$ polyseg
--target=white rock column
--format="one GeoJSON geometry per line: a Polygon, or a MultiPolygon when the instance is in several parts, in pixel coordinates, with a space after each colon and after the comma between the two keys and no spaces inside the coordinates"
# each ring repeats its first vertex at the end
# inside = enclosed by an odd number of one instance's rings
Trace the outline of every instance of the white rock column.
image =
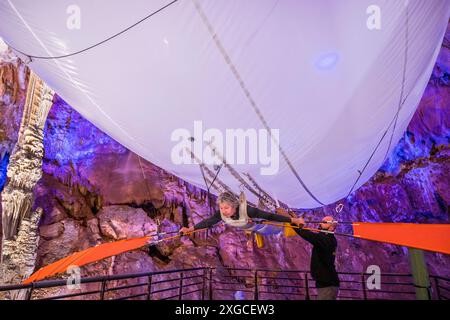
{"type": "Polygon", "coordinates": [[[37,75],[30,71],[30,77],[28,85],[25,105],[17,142],[13,150],[7,172],[8,181],[2,193],[2,229],[3,233],[0,275],[0,281],[4,284],[13,284],[30,275],[34,270],[37,246],[39,238],[38,225],[41,214],[40,208],[35,212],[31,212],[34,199],[33,190],[36,184],[42,176],[42,161],[44,154],[43,137],[44,125],[53,102],[54,93],[37,75]]]}

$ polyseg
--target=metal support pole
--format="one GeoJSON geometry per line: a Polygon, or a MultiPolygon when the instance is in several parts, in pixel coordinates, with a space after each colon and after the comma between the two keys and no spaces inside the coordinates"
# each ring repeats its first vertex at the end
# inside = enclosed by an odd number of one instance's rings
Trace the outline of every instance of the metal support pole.
{"type": "Polygon", "coordinates": [[[412,273],[413,277],[417,300],[431,300],[430,289],[430,283],[429,276],[423,252],[422,250],[413,248],[408,248],[409,258],[412,273]]]}
{"type": "Polygon", "coordinates": [[[212,279],[212,268],[210,268],[209,271],[209,300],[213,300],[213,296],[212,279]]]}
{"type": "Polygon", "coordinates": [[[148,285],[147,300],[151,300],[152,286],[152,275],[149,275],[148,278],[148,285]]]}
{"type": "Polygon", "coordinates": [[[258,270],[255,270],[254,273],[254,287],[255,285],[254,292],[254,300],[258,300],[259,296],[258,298],[258,270]]]}
{"type": "Polygon", "coordinates": [[[308,277],[308,273],[304,273],[305,279],[305,285],[306,293],[305,300],[310,300],[309,287],[308,277]]]}
{"type": "Polygon", "coordinates": [[[205,292],[206,282],[207,276],[206,269],[203,269],[202,286],[202,300],[205,300],[205,292]]]}
{"type": "Polygon", "coordinates": [[[106,285],[106,280],[103,280],[101,284],[100,300],[104,300],[106,285]]]}
{"type": "Polygon", "coordinates": [[[437,296],[437,299],[440,300],[441,300],[441,295],[439,286],[439,282],[437,277],[434,278],[434,279],[437,296]]]}
{"type": "Polygon", "coordinates": [[[366,300],[367,300],[367,295],[366,286],[365,275],[363,271],[361,274],[361,282],[363,293],[363,299],[366,300]]]}
{"type": "Polygon", "coordinates": [[[182,296],[183,284],[183,272],[180,272],[179,290],[179,293],[178,300],[181,300],[182,296]]]}
{"type": "Polygon", "coordinates": [[[31,300],[34,288],[34,283],[32,283],[30,288],[27,293],[26,298],[26,300],[31,300]]]}

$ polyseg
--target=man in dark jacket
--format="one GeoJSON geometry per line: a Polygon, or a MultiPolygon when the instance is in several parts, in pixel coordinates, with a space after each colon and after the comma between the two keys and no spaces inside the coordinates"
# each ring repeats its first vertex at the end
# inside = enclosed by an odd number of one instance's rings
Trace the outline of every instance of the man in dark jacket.
{"type": "MultiPolygon", "coordinates": [[[[336,238],[333,233],[336,227],[332,216],[328,216],[323,218],[319,228],[323,232],[314,232],[302,229],[295,229],[298,235],[313,245],[310,268],[312,277],[316,282],[317,294],[318,292],[317,300],[334,300],[337,298],[340,282],[335,267],[335,259],[337,244],[336,238]]],[[[300,226],[303,226],[305,222],[302,218],[300,226]]]]}

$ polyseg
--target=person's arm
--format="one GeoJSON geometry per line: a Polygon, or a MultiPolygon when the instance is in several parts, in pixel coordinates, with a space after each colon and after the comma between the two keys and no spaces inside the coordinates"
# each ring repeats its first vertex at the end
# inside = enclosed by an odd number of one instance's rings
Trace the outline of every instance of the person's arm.
{"type": "Polygon", "coordinates": [[[247,213],[250,218],[258,218],[267,220],[272,221],[274,221],[286,223],[290,223],[292,222],[292,218],[278,214],[274,214],[249,206],[247,206],[247,213]]]}
{"type": "Polygon", "coordinates": [[[315,246],[327,247],[330,246],[330,240],[325,234],[321,233],[317,233],[307,230],[295,228],[296,233],[304,239],[310,243],[315,246]]]}
{"type": "Polygon", "coordinates": [[[205,228],[209,228],[211,227],[222,220],[221,217],[220,213],[218,210],[214,215],[201,221],[194,226],[194,230],[202,229],[205,228]]]}

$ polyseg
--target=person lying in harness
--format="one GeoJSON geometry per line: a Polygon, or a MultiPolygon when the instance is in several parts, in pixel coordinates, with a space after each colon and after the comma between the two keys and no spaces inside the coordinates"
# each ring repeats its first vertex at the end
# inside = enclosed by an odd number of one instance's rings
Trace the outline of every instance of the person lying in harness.
{"type": "Polygon", "coordinates": [[[278,214],[273,214],[247,205],[245,201],[240,204],[238,199],[232,194],[228,192],[224,192],[219,195],[217,202],[219,206],[219,210],[215,212],[215,214],[191,227],[184,227],[180,229],[180,232],[184,234],[198,229],[209,228],[221,221],[228,225],[248,231],[253,231],[257,232],[261,227],[261,225],[251,221],[251,219],[258,219],[274,221],[286,223],[301,224],[301,218],[293,218],[278,214]]]}

